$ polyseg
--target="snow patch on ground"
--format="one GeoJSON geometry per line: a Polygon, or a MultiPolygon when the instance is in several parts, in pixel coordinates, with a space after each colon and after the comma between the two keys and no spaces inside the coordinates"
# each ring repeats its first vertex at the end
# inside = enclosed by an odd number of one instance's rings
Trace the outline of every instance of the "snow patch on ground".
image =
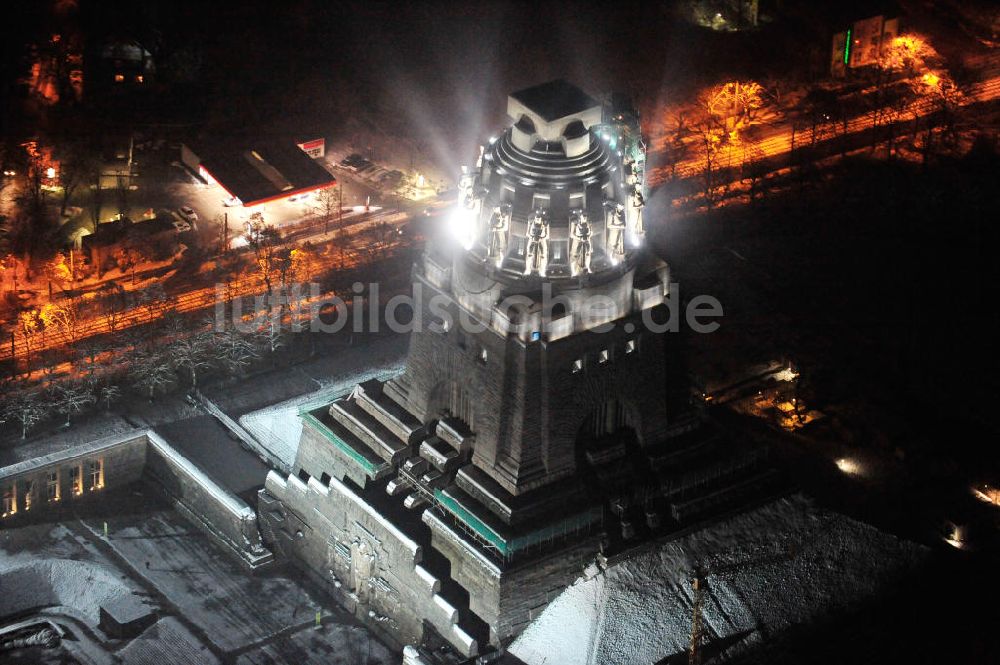
{"type": "Polygon", "coordinates": [[[63,606],[77,612],[90,624],[96,626],[99,622],[99,610],[102,605],[115,598],[133,593],[134,589],[111,569],[91,562],[53,559],[24,559],[5,562],[0,570],[0,617],[18,614],[37,607],[63,606]]]}
{"type": "Polygon", "coordinates": [[[898,539],[852,519],[819,509],[803,496],[792,496],[720,522],[629,558],[589,581],[579,580],[557,597],[511,646],[510,651],[528,665],[562,663],[599,664],[651,663],[686,650],[689,641],[692,603],[691,571],[697,566],[707,569],[708,590],[704,598],[703,615],[709,643],[732,642],[732,653],[738,653],[741,646],[864,600],[900,578],[927,556],[927,548],[898,539]]]}

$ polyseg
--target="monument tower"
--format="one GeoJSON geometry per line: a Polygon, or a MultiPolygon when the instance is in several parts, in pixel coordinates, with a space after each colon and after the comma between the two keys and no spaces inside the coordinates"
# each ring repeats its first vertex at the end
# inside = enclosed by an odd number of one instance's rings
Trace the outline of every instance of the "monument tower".
{"type": "Polygon", "coordinates": [[[285,477],[272,471],[259,498],[265,540],[347,601],[347,605],[404,644],[425,639],[428,626],[465,655],[510,640],[600,553],[676,524],[670,501],[700,473],[725,478],[717,462],[691,463],[713,447],[694,435],[699,419],[673,397],[670,380],[680,373],[668,357],[673,340],[651,332],[645,321],[663,311],[670,285],[668,266],[645,250],[642,179],[645,156],[635,116],[609,109],[566,81],[557,80],[510,94],[506,105],[511,124],[482,147],[474,167],[463,169],[458,202],[446,238],[431,241],[413,271],[420,304],[404,372],[386,381],[368,381],[328,406],[302,413],[303,428],[293,470],[285,477]]]}

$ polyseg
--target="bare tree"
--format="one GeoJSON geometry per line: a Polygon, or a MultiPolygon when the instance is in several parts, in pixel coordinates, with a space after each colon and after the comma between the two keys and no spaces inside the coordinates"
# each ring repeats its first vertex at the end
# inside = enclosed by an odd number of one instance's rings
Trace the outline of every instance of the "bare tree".
{"type": "Polygon", "coordinates": [[[722,128],[710,115],[697,121],[692,128],[697,138],[700,155],[703,161],[702,175],[703,179],[703,190],[706,207],[712,207],[716,182],[716,173],[718,166],[719,154],[724,133],[722,128]]]}
{"type": "Polygon", "coordinates": [[[8,401],[4,414],[5,419],[17,421],[21,426],[22,434],[21,438],[25,439],[29,430],[45,417],[47,410],[45,405],[37,392],[32,392],[21,390],[16,392],[13,398],[8,401]]]}
{"type": "Polygon", "coordinates": [[[96,402],[96,398],[91,390],[84,386],[71,384],[59,386],[53,391],[52,404],[57,412],[65,416],[65,427],[70,427],[72,416],[77,414],[96,402]]]}
{"type": "Polygon", "coordinates": [[[277,273],[282,272],[282,266],[289,261],[289,251],[282,246],[282,239],[278,231],[264,222],[262,214],[258,212],[252,215],[248,224],[247,241],[254,254],[255,261],[268,293],[272,291],[272,282],[277,273]]]}
{"type": "Polygon", "coordinates": [[[154,321],[167,315],[172,309],[175,303],[175,299],[167,295],[161,283],[157,282],[148,286],[137,293],[137,303],[146,313],[150,321],[154,321]]]}
{"type": "Polygon", "coordinates": [[[192,389],[197,388],[197,381],[198,373],[211,365],[210,353],[211,347],[210,333],[197,333],[179,336],[175,338],[168,348],[167,352],[171,365],[178,370],[183,370],[189,375],[192,389]]]}
{"type": "Polygon", "coordinates": [[[32,351],[38,335],[43,328],[38,309],[27,309],[20,312],[18,319],[18,328],[25,346],[26,364],[26,371],[29,375],[31,371],[32,351]]]}
{"type": "Polygon", "coordinates": [[[100,388],[98,392],[98,399],[104,404],[107,411],[110,411],[112,403],[117,402],[121,395],[121,390],[118,385],[110,384],[100,388]]]}
{"type": "Polygon", "coordinates": [[[216,357],[226,371],[234,375],[242,373],[255,359],[259,358],[259,354],[251,338],[244,334],[234,326],[230,325],[223,331],[215,333],[213,337],[213,350],[216,357]]]}
{"type": "Polygon", "coordinates": [[[89,179],[90,175],[94,168],[94,159],[89,147],[80,142],[69,142],[60,151],[61,161],[58,175],[59,183],[62,188],[60,215],[65,215],[69,201],[78,187],[89,179]]]}
{"type": "Polygon", "coordinates": [[[140,353],[135,356],[130,364],[129,372],[134,385],[148,394],[149,402],[153,401],[156,391],[171,383],[174,378],[174,372],[169,359],[163,354],[152,352],[150,353],[140,353]]]}
{"type": "Polygon", "coordinates": [[[122,322],[128,307],[128,299],[124,288],[114,280],[107,280],[100,288],[100,312],[109,332],[115,333],[122,322]]]}
{"type": "Polygon", "coordinates": [[[130,271],[131,275],[131,283],[134,284],[136,277],[136,268],[147,258],[137,244],[126,242],[127,243],[117,249],[114,256],[117,265],[123,275],[130,271]]]}
{"type": "Polygon", "coordinates": [[[324,233],[329,233],[331,223],[337,215],[340,208],[340,197],[339,186],[327,187],[319,191],[316,197],[318,204],[316,208],[319,219],[323,222],[324,228],[324,233]]]}
{"type": "Polygon", "coordinates": [[[82,362],[84,366],[84,370],[89,380],[93,380],[97,369],[99,367],[98,360],[100,356],[109,350],[107,346],[93,339],[88,338],[74,345],[77,352],[78,357],[82,362]]]}
{"type": "Polygon", "coordinates": [[[43,305],[39,313],[39,317],[43,324],[46,331],[59,335],[69,344],[73,344],[77,341],[78,335],[79,315],[76,303],[71,300],[67,300],[60,303],[49,302],[43,305]]]}

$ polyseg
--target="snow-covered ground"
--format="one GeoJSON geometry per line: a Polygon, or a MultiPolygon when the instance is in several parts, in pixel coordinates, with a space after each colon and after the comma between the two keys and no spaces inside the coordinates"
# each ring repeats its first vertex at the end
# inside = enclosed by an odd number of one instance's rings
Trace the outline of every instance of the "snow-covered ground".
{"type": "Polygon", "coordinates": [[[719,659],[745,652],[747,647],[796,624],[801,624],[868,599],[915,568],[928,554],[927,548],[898,539],[851,519],[818,508],[807,499],[798,495],[785,498],[637,554],[588,580],[582,578],[556,598],[511,646],[510,651],[528,665],[572,663],[582,665],[655,663],[688,648],[692,616],[692,572],[697,566],[707,571],[708,586],[702,609],[708,643],[728,647],[719,659]]]}
{"type": "Polygon", "coordinates": [[[284,570],[262,570],[253,575],[161,501],[133,490],[105,494],[102,507],[92,503],[78,519],[68,517],[60,522],[16,525],[0,530],[0,627],[8,622],[7,617],[39,616],[52,620],[81,638],[63,640],[59,647],[32,654],[0,653],[0,662],[10,655],[17,662],[68,662],[145,664],[202,663],[234,662],[269,665],[319,663],[341,664],[367,662],[389,665],[400,659],[354,620],[284,570]],[[110,639],[98,626],[100,606],[129,594],[155,609],[160,619],[133,640],[110,639]],[[322,613],[322,629],[314,630],[316,612],[322,613]],[[365,659],[351,659],[361,653],[365,659]]]}

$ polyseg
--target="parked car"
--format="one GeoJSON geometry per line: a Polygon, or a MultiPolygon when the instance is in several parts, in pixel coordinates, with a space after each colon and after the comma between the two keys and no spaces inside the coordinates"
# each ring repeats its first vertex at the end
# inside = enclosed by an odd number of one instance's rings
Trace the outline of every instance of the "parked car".
{"type": "Polygon", "coordinates": [[[182,218],[188,222],[193,226],[198,222],[198,216],[194,210],[189,206],[183,206],[178,209],[178,212],[182,218]]]}

